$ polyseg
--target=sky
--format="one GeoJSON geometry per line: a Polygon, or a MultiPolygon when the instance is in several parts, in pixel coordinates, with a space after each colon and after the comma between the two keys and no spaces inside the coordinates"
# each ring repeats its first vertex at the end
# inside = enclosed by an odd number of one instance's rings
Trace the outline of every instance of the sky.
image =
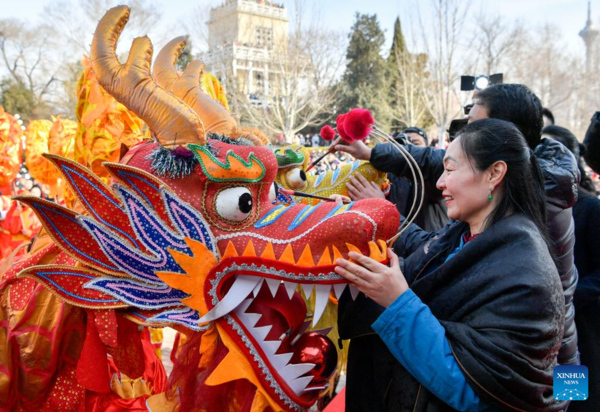
{"type": "MultiPolygon", "coordinates": [[[[529,29],[534,29],[548,22],[560,27],[564,44],[574,53],[583,55],[584,51],[583,43],[578,34],[585,24],[587,17],[587,0],[458,0],[468,2],[469,6],[475,9],[475,14],[482,10],[488,13],[498,13],[512,20],[521,19],[529,29]]],[[[417,3],[423,15],[428,14],[430,0],[307,0],[310,5],[320,10],[322,22],[331,28],[347,32],[353,24],[355,12],[377,14],[382,28],[386,31],[387,45],[390,45],[395,17],[400,16],[404,30],[415,18],[417,3]]],[[[1,18],[14,17],[33,22],[43,17],[43,7],[53,0],[0,0],[1,18]]],[[[145,0],[157,2],[163,10],[165,26],[176,27],[179,21],[199,5],[221,4],[223,0],[198,0],[194,1],[182,0],[175,2],[171,0],[145,0]]],[[[600,0],[592,0],[592,19],[600,27],[600,0]]],[[[274,0],[278,2],[282,2],[290,9],[295,0],[274,0]]],[[[410,32],[404,34],[410,36],[410,32]]]]}
{"type": "MultiPolygon", "coordinates": [[[[583,51],[583,43],[577,33],[583,28],[587,15],[587,0],[461,0],[469,3],[470,7],[490,13],[499,13],[513,19],[522,19],[530,28],[549,22],[560,26],[565,40],[570,47],[580,47],[583,51]]],[[[399,15],[403,23],[411,18],[411,11],[416,3],[426,11],[429,0],[308,0],[308,2],[321,8],[323,21],[332,27],[347,31],[352,25],[355,13],[376,13],[383,28],[387,30],[388,38],[392,35],[395,17],[399,15]]],[[[14,17],[34,21],[41,17],[44,6],[53,0],[0,0],[1,18],[14,17]]],[[[170,0],[154,0],[162,6],[165,18],[171,25],[199,4],[205,3],[214,4],[220,2],[216,0],[176,1],[170,0]]],[[[600,25],[600,0],[592,0],[592,16],[595,23],[600,25]]],[[[294,0],[275,0],[289,5],[293,4],[294,0]]]]}

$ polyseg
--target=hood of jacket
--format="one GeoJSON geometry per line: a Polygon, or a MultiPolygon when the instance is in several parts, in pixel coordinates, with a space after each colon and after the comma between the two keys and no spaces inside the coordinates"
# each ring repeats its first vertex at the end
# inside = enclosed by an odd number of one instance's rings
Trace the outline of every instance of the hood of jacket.
{"type": "Polygon", "coordinates": [[[577,185],[580,179],[580,175],[575,157],[564,145],[557,141],[549,139],[542,139],[541,143],[535,148],[534,152],[543,174],[547,199],[548,202],[562,209],[566,209],[572,207],[575,203],[577,199],[577,185]]]}

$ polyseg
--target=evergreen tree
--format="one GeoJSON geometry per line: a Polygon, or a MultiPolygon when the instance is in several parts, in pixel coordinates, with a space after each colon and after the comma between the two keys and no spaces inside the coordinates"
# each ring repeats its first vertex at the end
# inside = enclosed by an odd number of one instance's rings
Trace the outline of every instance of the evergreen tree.
{"type": "Polygon", "coordinates": [[[386,115],[385,103],[386,95],[386,63],[381,54],[381,49],[385,41],[384,33],[380,26],[376,15],[361,14],[357,13],[355,22],[349,35],[350,40],[346,55],[348,62],[342,82],[343,92],[343,99],[341,103],[340,112],[345,112],[355,107],[360,107],[371,110],[378,125],[386,129],[388,125],[388,119],[386,115]]]}
{"type": "Polygon", "coordinates": [[[389,65],[392,66],[396,64],[398,57],[402,58],[407,52],[406,42],[405,41],[401,26],[400,18],[398,16],[395,22],[394,29],[393,40],[388,61],[389,65]]]}
{"type": "Polygon", "coordinates": [[[175,63],[176,68],[180,71],[184,71],[190,63],[194,60],[194,56],[193,56],[191,51],[192,49],[192,45],[191,40],[189,34],[186,38],[186,46],[180,55],[175,63]]]}
{"type": "Polygon", "coordinates": [[[433,119],[427,107],[427,90],[425,86],[428,77],[427,68],[427,54],[412,54],[407,48],[399,17],[395,21],[393,41],[387,61],[387,73],[388,83],[386,103],[387,112],[391,120],[391,132],[399,132],[407,127],[414,126],[425,128],[431,126],[433,119]]]}
{"type": "Polygon", "coordinates": [[[391,119],[391,132],[399,132],[409,126],[416,126],[414,125],[409,125],[404,122],[394,118],[394,108],[400,104],[397,91],[402,87],[402,76],[398,67],[406,63],[407,55],[409,55],[401,26],[400,18],[397,16],[394,26],[393,40],[387,62],[388,77],[390,84],[388,91],[388,96],[387,103],[389,104],[388,108],[391,119]]]}
{"type": "Polygon", "coordinates": [[[18,112],[24,120],[28,120],[32,117],[36,104],[36,100],[34,95],[26,86],[11,79],[5,78],[0,82],[0,103],[6,112],[14,114],[18,112]]]}

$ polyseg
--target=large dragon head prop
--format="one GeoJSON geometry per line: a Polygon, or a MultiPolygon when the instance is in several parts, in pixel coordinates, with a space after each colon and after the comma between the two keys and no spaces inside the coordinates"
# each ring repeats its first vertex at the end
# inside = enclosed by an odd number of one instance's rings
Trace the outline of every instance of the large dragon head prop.
{"type": "MultiPolygon", "coordinates": [[[[199,375],[203,375],[201,392],[207,394],[230,382],[243,381],[253,397],[252,411],[306,411],[316,400],[326,381],[325,365],[307,361],[302,355],[310,339],[320,339],[319,334],[305,334],[310,318],[301,292],[315,295],[315,309],[311,320],[316,324],[331,295],[341,295],[348,285],[333,269],[336,258],[347,257],[349,251],[356,251],[385,262],[386,243],[400,225],[396,208],[386,201],[373,199],[342,205],[332,203],[284,206],[272,204],[274,181],[279,167],[275,155],[266,147],[240,145],[247,140],[259,139],[254,133],[240,130],[222,105],[205,99],[197,80],[202,65],[193,62],[182,75],[173,71],[150,75],[152,47],[148,38],[135,39],[126,64],[118,62],[113,48],[129,16],[128,7],[115,7],[101,19],[92,44],[92,66],[102,86],[149,125],[158,142],[138,144],[129,151],[121,163],[103,163],[113,178],[112,186],[105,185],[100,178],[74,161],[54,156],[47,156],[58,168],[86,211],[81,214],[39,198],[23,197],[19,199],[33,208],[56,244],[78,263],[71,265],[57,264],[28,267],[18,276],[35,278],[66,302],[86,308],[119,311],[144,326],[175,325],[201,335],[199,375]],[[219,346],[227,349],[224,357],[217,356],[219,346]],[[175,173],[160,172],[165,163],[173,163],[165,169],[175,173]]],[[[324,358],[327,345],[320,346],[310,359],[324,358]]],[[[229,393],[230,409],[235,410],[236,393],[229,393]]]]}

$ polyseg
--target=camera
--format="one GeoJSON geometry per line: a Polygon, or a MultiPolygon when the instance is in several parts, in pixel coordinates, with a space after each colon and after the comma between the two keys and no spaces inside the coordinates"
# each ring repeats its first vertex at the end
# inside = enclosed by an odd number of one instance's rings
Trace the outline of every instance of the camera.
{"type": "Polygon", "coordinates": [[[449,135],[449,141],[452,142],[456,137],[456,136],[468,122],[468,118],[464,118],[460,119],[456,119],[451,121],[449,128],[447,131],[449,135]]]}
{"type": "Polygon", "coordinates": [[[409,136],[404,133],[400,132],[393,136],[393,139],[398,143],[404,146],[405,146],[412,143],[412,142],[409,136]]]}

